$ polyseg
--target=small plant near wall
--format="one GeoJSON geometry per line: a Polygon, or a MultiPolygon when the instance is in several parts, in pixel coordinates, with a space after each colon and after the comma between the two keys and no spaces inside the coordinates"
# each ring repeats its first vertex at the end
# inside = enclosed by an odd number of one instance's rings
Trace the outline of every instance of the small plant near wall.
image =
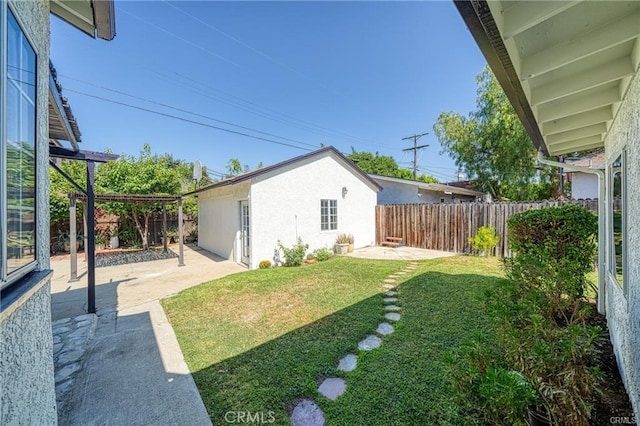
{"type": "Polygon", "coordinates": [[[270,269],[272,265],[270,261],[268,260],[261,260],[259,264],[259,269],[270,269]]]}
{"type": "Polygon", "coordinates": [[[304,261],[306,253],[309,247],[308,244],[304,244],[301,238],[299,237],[296,244],[293,247],[289,248],[283,245],[281,241],[278,241],[278,247],[283,251],[285,259],[284,266],[300,266],[304,261]]]}
{"type": "Polygon", "coordinates": [[[335,250],[336,254],[347,254],[348,252],[349,242],[350,240],[348,235],[346,234],[340,234],[336,237],[336,241],[335,250]]]}
{"type": "Polygon", "coordinates": [[[333,254],[329,248],[323,247],[324,248],[320,248],[313,251],[313,257],[319,262],[325,261],[329,259],[333,254]]]}
{"type": "Polygon", "coordinates": [[[496,234],[496,230],[492,227],[483,226],[478,229],[478,231],[474,237],[470,237],[469,241],[472,245],[473,249],[478,251],[483,252],[485,257],[489,256],[492,249],[496,247],[499,241],[499,238],[496,234]]]}

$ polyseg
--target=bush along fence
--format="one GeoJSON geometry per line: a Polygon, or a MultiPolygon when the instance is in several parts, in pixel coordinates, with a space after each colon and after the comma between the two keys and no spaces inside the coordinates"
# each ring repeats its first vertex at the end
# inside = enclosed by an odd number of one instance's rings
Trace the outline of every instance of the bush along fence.
{"type": "Polygon", "coordinates": [[[424,204],[380,205],[376,206],[376,244],[380,245],[388,237],[400,237],[406,246],[459,253],[470,253],[474,251],[469,239],[474,237],[481,226],[494,227],[499,240],[497,245],[490,254],[503,257],[511,257],[507,235],[508,231],[507,221],[512,215],[526,210],[560,206],[566,204],[576,204],[597,213],[598,200],[573,200],[571,201],[555,201],[495,203],[424,204]]]}

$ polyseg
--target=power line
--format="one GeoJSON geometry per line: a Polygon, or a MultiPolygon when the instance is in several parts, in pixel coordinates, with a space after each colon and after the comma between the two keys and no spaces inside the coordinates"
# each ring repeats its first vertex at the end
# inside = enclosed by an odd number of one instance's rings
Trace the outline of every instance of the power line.
{"type": "Polygon", "coordinates": [[[420,149],[425,148],[429,146],[428,144],[419,146],[417,146],[417,140],[421,137],[429,134],[425,132],[421,134],[414,134],[413,136],[409,136],[401,139],[404,140],[408,140],[412,139],[415,145],[411,148],[403,149],[403,151],[413,151],[413,179],[415,180],[417,176],[417,151],[420,149]]]}
{"type": "Polygon", "coordinates": [[[91,94],[76,90],[67,88],[64,90],[71,92],[96,99],[138,110],[158,115],[201,126],[233,134],[280,145],[299,149],[309,151],[313,151],[311,149],[273,140],[236,131],[185,118],[161,112],[115,100],[96,95],[91,94]]]}
{"type": "Polygon", "coordinates": [[[273,134],[222,120],[209,116],[176,107],[160,102],[127,93],[119,90],[96,84],[65,75],[59,74],[68,79],[108,91],[139,100],[150,103],[170,109],[210,120],[240,128],[262,134],[297,143],[315,148],[317,145],[310,144],[305,142],[273,134]]]}

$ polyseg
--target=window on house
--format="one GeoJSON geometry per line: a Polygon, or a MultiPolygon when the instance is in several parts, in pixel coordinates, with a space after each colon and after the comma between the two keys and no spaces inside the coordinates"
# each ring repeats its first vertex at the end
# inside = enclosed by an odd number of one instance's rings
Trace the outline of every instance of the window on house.
{"type": "Polygon", "coordinates": [[[610,188],[611,198],[610,213],[612,219],[610,225],[610,233],[611,237],[610,242],[610,271],[620,286],[624,287],[625,248],[626,228],[626,221],[624,205],[625,187],[625,156],[624,152],[611,164],[610,173],[610,188]]]}
{"type": "Polygon", "coordinates": [[[321,202],[321,230],[337,230],[337,200],[322,199],[321,202]]]}
{"type": "Polygon", "coordinates": [[[0,223],[2,260],[0,282],[3,287],[28,272],[35,263],[36,191],[35,179],[36,165],[35,151],[36,145],[36,54],[11,11],[6,9],[6,20],[1,27],[3,38],[6,33],[6,56],[1,56],[0,73],[6,90],[0,94],[0,112],[2,145],[0,167],[2,191],[0,191],[0,223]]]}

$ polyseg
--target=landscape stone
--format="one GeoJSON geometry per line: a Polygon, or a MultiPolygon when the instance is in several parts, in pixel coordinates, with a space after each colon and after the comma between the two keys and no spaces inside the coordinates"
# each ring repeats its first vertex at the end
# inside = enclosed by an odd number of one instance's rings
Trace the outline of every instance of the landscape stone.
{"type": "Polygon", "coordinates": [[[385,284],[384,283],[383,288],[388,289],[394,289],[396,286],[393,284],[385,284]]]}
{"type": "Polygon", "coordinates": [[[64,347],[64,343],[60,342],[58,343],[54,343],[53,348],[53,353],[55,354],[59,352],[64,347]]]}
{"type": "Polygon", "coordinates": [[[384,322],[379,324],[376,330],[377,333],[381,335],[389,335],[393,333],[394,329],[392,325],[388,323],[384,322]]]}
{"type": "Polygon", "coordinates": [[[396,271],[396,275],[403,275],[407,274],[407,271],[402,270],[397,272],[396,271]]]}
{"type": "Polygon", "coordinates": [[[76,322],[81,322],[87,320],[91,321],[95,315],[96,314],[85,314],[83,315],[77,316],[73,318],[76,322]]]}
{"type": "Polygon", "coordinates": [[[394,305],[387,305],[384,307],[386,311],[399,311],[402,309],[398,306],[394,305]]]}
{"type": "Polygon", "coordinates": [[[55,380],[56,384],[61,383],[68,379],[75,373],[80,370],[80,366],[77,362],[73,364],[70,364],[55,372],[55,380]]]}
{"type": "Polygon", "coordinates": [[[390,291],[392,290],[388,291],[384,293],[385,295],[390,297],[395,296],[399,293],[396,291],[390,291]]]}
{"type": "Polygon", "coordinates": [[[293,426],[324,426],[325,422],[324,416],[322,411],[312,400],[306,399],[298,403],[291,414],[290,420],[293,426]]]}
{"type": "Polygon", "coordinates": [[[52,322],[52,327],[56,327],[69,324],[71,322],[72,318],[61,318],[63,319],[59,319],[52,322]]]}
{"type": "Polygon", "coordinates": [[[326,378],[319,387],[317,391],[327,398],[334,401],[345,392],[346,388],[346,383],[344,379],[340,378],[326,378]]]}
{"type": "Polygon", "coordinates": [[[388,298],[383,298],[383,302],[386,303],[390,303],[397,302],[398,300],[398,298],[392,297],[386,297],[388,298]]]}
{"type": "Polygon", "coordinates": [[[382,340],[377,336],[373,335],[369,335],[369,336],[360,342],[358,344],[358,349],[364,351],[368,351],[377,348],[382,344],[382,340]]]}
{"type": "Polygon", "coordinates": [[[60,343],[61,343],[62,340],[60,336],[58,335],[53,335],[53,343],[54,345],[60,343]]]}
{"type": "Polygon", "coordinates": [[[387,283],[396,283],[396,280],[391,278],[387,278],[389,279],[385,279],[384,282],[387,283]]]}
{"type": "Polygon", "coordinates": [[[72,329],[71,327],[67,326],[57,326],[52,328],[54,329],[52,330],[54,335],[58,335],[66,333],[71,331],[72,329]]]}
{"type": "Polygon", "coordinates": [[[394,321],[399,321],[401,317],[402,316],[398,313],[394,312],[391,312],[384,315],[387,320],[394,321]]]}
{"type": "Polygon", "coordinates": [[[340,360],[337,368],[342,371],[349,372],[354,370],[357,366],[357,356],[353,354],[349,354],[340,360]]]}
{"type": "Polygon", "coordinates": [[[72,350],[62,353],[58,356],[57,363],[58,366],[63,366],[72,363],[77,362],[82,356],[85,351],[81,349],[79,350],[72,350]]]}

